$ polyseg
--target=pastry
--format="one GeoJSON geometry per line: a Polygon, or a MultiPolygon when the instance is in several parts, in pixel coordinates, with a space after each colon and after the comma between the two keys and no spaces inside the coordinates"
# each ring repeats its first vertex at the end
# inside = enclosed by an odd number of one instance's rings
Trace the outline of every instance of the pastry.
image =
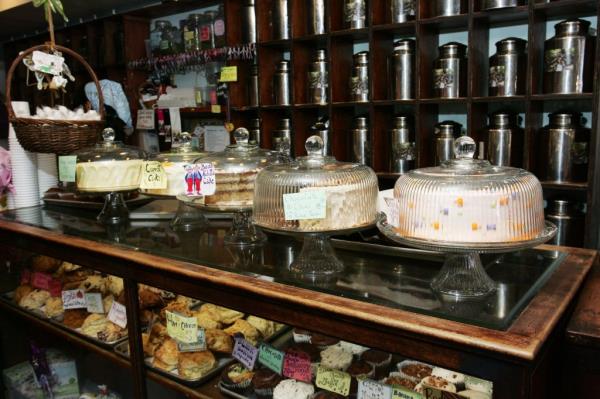
{"type": "Polygon", "coordinates": [[[493,383],[489,381],[470,376],[465,376],[465,386],[467,390],[473,390],[489,394],[491,397],[493,390],[493,383]]]}
{"type": "Polygon", "coordinates": [[[178,353],[177,343],[174,339],[168,338],[155,350],[154,355],[154,359],[153,366],[155,362],[159,368],[169,371],[176,369],[178,366],[178,353]]]}
{"type": "Polygon", "coordinates": [[[102,300],[103,304],[103,308],[105,313],[108,313],[110,310],[114,301],[114,297],[112,295],[108,295],[102,298],[104,299],[102,300]]]}
{"type": "Polygon", "coordinates": [[[98,338],[98,334],[106,329],[108,322],[109,322],[104,315],[100,314],[93,313],[88,316],[84,321],[81,326],[81,332],[86,335],[96,338],[98,338]]]}
{"type": "Polygon", "coordinates": [[[224,369],[221,378],[221,383],[226,389],[231,390],[235,392],[241,393],[247,389],[250,385],[254,374],[251,370],[246,369],[242,364],[236,363],[224,369]]]}
{"type": "Polygon", "coordinates": [[[89,192],[104,192],[125,191],[138,189],[141,177],[142,159],[136,159],[134,160],[115,160],[91,162],[81,162],[76,164],[76,180],[78,190],[89,192]]]}
{"type": "Polygon", "coordinates": [[[150,340],[150,335],[151,334],[142,332],[141,337],[142,344],[144,355],[147,357],[152,357],[156,348],[157,345],[150,340]]]}
{"type": "MultiPolygon", "coordinates": [[[[138,293],[139,305],[140,309],[146,309],[160,306],[164,305],[163,300],[159,292],[142,287],[138,293]]],[[[187,306],[185,308],[187,311],[187,306]]]]}
{"type": "Polygon", "coordinates": [[[464,390],[457,393],[462,397],[472,399],[491,399],[491,395],[489,394],[473,390],[464,390]]]}
{"type": "Polygon", "coordinates": [[[31,267],[33,271],[49,273],[54,273],[61,265],[62,261],[54,258],[43,255],[35,255],[31,260],[31,267]]]}
{"type": "Polygon", "coordinates": [[[23,298],[33,291],[33,287],[29,285],[20,285],[15,289],[14,294],[14,299],[15,303],[19,304],[23,298]]]}
{"type": "Polygon", "coordinates": [[[413,390],[417,384],[412,380],[407,378],[405,378],[399,375],[399,373],[390,373],[390,375],[383,380],[383,383],[388,385],[392,385],[401,386],[411,390],[413,390]]]}
{"type": "Polygon", "coordinates": [[[258,330],[245,320],[241,319],[237,319],[235,323],[228,328],[223,330],[223,331],[233,337],[235,334],[240,333],[244,336],[245,339],[254,345],[256,345],[260,334],[258,330]]]}
{"type": "Polygon", "coordinates": [[[269,320],[257,317],[258,316],[249,315],[246,319],[246,321],[258,330],[261,334],[263,338],[268,338],[276,332],[275,327],[275,323],[269,320]]]}
{"type": "Polygon", "coordinates": [[[213,369],[216,363],[216,360],[213,354],[209,351],[202,351],[198,352],[193,352],[179,353],[177,367],[178,372],[181,377],[189,379],[196,379],[201,377],[213,369]]]}
{"type": "Polygon", "coordinates": [[[428,376],[423,379],[419,385],[427,386],[451,392],[456,393],[456,386],[442,378],[434,376],[428,376]]]}
{"type": "Polygon", "coordinates": [[[314,392],[314,385],[290,379],[287,379],[282,381],[277,385],[273,391],[273,399],[310,399],[314,392]]]}
{"type": "Polygon", "coordinates": [[[198,326],[205,329],[221,329],[221,324],[218,320],[213,319],[214,315],[213,313],[205,312],[199,311],[201,312],[193,312],[193,316],[196,317],[198,326]]]}
{"type": "Polygon", "coordinates": [[[106,328],[97,335],[98,339],[104,342],[113,342],[123,337],[127,333],[126,330],[115,324],[110,321],[107,322],[106,328]]]}
{"type": "Polygon", "coordinates": [[[60,297],[49,297],[45,304],[44,312],[48,318],[58,319],[62,318],[64,312],[62,298],[60,297]]]}
{"type": "Polygon", "coordinates": [[[74,329],[80,328],[83,323],[89,314],[86,310],[82,309],[70,309],[65,311],[63,317],[63,324],[68,327],[74,329]]]}
{"type": "Polygon", "coordinates": [[[268,398],[272,397],[274,388],[281,382],[283,378],[278,374],[268,369],[265,368],[255,371],[251,382],[252,387],[256,395],[259,399],[268,398]]]}
{"type": "Polygon", "coordinates": [[[84,290],[86,292],[100,293],[104,295],[108,292],[108,282],[106,278],[98,274],[94,274],[87,277],[84,281],[80,283],[79,288],[84,290]]]}
{"type": "Polygon", "coordinates": [[[157,317],[157,316],[153,311],[148,309],[143,309],[145,310],[140,310],[139,314],[139,318],[140,322],[144,327],[153,323],[157,317]]]}
{"type": "Polygon", "coordinates": [[[19,306],[31,310],[39,310],[46,302],[50,298],[50,294],[48,291],[35,289],[30,292],[22,298],[19,302],[19,306]]]}
{"type": "Polygon", "coordinates": [[[350,365],[352,363],[353,357],[352,353],[347,352],[336,346],[331,346],[321,352],[321,365],[328,368],[333,369],[345,371],[350,365]]]}
{"type": "Polygon", "coordinates": [[[173,301],[171,302],[161,309],[160,314],[161,320],[166,321],[166,311],[168,311],[180,314],[181,316],[190,317],[192,316],[192,312],[189,309],[189,304],[186,302],[173,301]]]}
{"type": "Polygon", "coordinates": [[[459,385],[464,384],[465,380],[464,374],[456,372],[439,367],[434,367],[430,374],[434,376],[442,378],[449,382],[453,383],[455,385],[459,385]]]}
{"type": "Polygon", "coordinates": [[[111,275],[107,276],[107,287],[109,292],[115,297],[119,297],[124,290],[124,283],[122,278],[115,276],[111,275]]]}
{"type": "Polygon", "coordinates": [[[210,350],[221,353],[231,353],[233,349],[233,341],[232,337],[222,330],[216,329],[205,329],[205,337],[207,346],[210,350]]]}
{"type": "Polygon", "coordinates": [[[397,366],[399,373],[402,377],[407,378],[418,383],[424,378],[428,376],[432,375],[433,367],[425,363],[414,361],[407,360],[400,362],[397,366]]]}
{"type": "Polygon", "coordinates": [[[57,274],[61,274],[60,275],[78,270],[82,268],[80,265],[77,265],[69,262],[63,261],[59,267],[58,271],[57,269],[57,274]]]}
{"type": "Polygon", "coordinates": [[[215,314],[215,320],[216,320],[224,324],[231,324],[235,322],[235,321],[244,317],[243,313],[230,309],[216,305],[207,303],[201,306],[200,311],[204,311],[215,314]]]}
{"type": "Polygon", "coordinates": [[[167,332],[165,327],[161,324],[157,323],[152,326],[149,333],[142,333],[142,341],[144,353],[148,356],[154,356],[154,353],[157,347],[160,346],[167,336],[167,332]]]}

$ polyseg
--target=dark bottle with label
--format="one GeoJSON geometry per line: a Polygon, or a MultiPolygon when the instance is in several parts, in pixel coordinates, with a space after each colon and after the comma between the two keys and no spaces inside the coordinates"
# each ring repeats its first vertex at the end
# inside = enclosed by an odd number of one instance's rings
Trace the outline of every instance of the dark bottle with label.
{"type": "Polygon", "coordinates": [[[214,20],[213,27],[215,43],[215,47],[217,48],[226,46],[227,44],[225,32],[225,19],[224,4],[219,5],[217,14],[214,20]]]}
{"type": "Polygon", "coordinates": [[[157,109],[156,113],[157,113],[157,129],[159,145],[160,152],[167,151],[171,150],[172,142],[172,135],[170,123],[170,118],[168,112],[162,109],[157,109]]]}

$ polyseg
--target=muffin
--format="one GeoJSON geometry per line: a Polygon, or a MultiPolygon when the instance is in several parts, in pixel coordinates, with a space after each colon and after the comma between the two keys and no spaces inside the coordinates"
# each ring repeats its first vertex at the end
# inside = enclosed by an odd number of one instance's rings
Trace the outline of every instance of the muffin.
{"type": "Polygon", "coordinates": [[[340,341],[339,339],[320,334],[314,333],[311,334],[310,342],[314,345],[320,346],[322,350],[329,346],[338,344],[340,341]]]}
{"type": "Polygon", "coordinates": [[[355,378],[372,378],[374,374],[374,367],[370,364],[363,360],[354,360],[348,367],[345,371],[351,376],[355,378]]]}
{"type": "Polygon", "coordinates": [[[233,341],[232,337],[222,330],[216,329],[205,329],[205,338],[207,346],[210,350],[221,353],[225,353],[230,354],[233,350],[233,341]]]}
{"type": "Polygon", "coordinates": [[[278,374],[274,372],[269,369],[264,368],[258,370],[254,372],[251,383],[253,389],[258,399],[272,398],[274,388],[282,381],[282,377],[278,374]]]}
{"type": "Polygon", "coordinates": [[[425,363],[414,361],[409,360],[405,360],[397,364],[397,368],[400,375],[405,378],[409,379],[417,383],[421,381],[424,378],[432,375],[433,367],[425,363]]]}
{"type": "Polygon", "coordinates": [[[392,359],[392,355],[389,353],[373,349],[370,349],[361,354],[361,359],[374,366],[375,370],[375,378],[378,380],[384,377],[392,359]]]}
{"type": "Polygon", "coordinates": [[[244,338],[252,344],[255,345],[257,344],[260,334],[258,330],[245,320],[241,319],[238,319],[229,327],[223,330],[226,333],[233,337],[235,334],[239,333],[243,334],[244,338]]]}
{"type": "Polygon", "coordinates": [[[321,352],[321,365],[328,368],[333,369],[344,371],[349,367],[353,359],[353,355],[336,346],[330,346],[321,352]]]}
{"type": "Polygon", "coordinates": [[[253,379],[254,374],[255,373],[245,368],[241,363],[236,363],[224,369],[221,376],[221,382],[223,386],[227,389],[235,392],[242,393],[246,391],[249,387],[253,379]]]}
{"type": "Polygon", "coordinates": [[[282,381],[277,385],[273,391],[273,399],[310,399],[314,392],[314,385],[298,381],[291,379],[287,379],[282,381]]]}
{"type": "Polygon", "coordinates": [[[55,319],[61,319],[64,313],[62,298],[60,297],[51,297],[46,301],[44,311],[47,317],[55,319]]]}
{"type": "Polygon", "coordinates": [[[63,324],[71,329],[75,329],[80,328],[85,320],[89,315],[87,311],[83,309],[70,309],[64,311],[63,320],[63,324]]]}
{"type": "Polygon", "coordinates": [[[178,375],[187,379],[197,379],[208,373],[209,371],[213,369],[217,361],[211,351],[207,351],[180,353],[179,352],[177,364],[178,375]]]}

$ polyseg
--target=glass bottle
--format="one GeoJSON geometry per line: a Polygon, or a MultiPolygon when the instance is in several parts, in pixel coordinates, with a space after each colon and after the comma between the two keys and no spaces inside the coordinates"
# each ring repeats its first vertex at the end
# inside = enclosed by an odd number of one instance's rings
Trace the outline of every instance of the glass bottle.
{"type": "Polygon", "coordinates": [[[208,11],[204,13],[205,17],[204,23],[202,25],[201,30],[203,49],[211,49],[215,48],[214,23],[214,21],[217,16],[217,11],[208,11]]]}
{"type": "Polygon", "coordinates": [[[215,47],[223,47],[227,45],[225,31],[226,28],[225,19],[224,5],[220,4],[213,24],[213,28],[215,40],[215,47]]]}

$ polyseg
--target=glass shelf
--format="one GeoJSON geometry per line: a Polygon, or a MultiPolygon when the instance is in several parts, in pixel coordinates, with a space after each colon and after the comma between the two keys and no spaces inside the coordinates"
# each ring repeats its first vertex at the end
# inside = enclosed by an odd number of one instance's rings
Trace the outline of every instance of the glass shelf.
{"type": "Polygon", "coordinates": [[[326,280],[305,280],[292,275],[288,267],[299,253],[302,243],[293,237],[270,235],[263,246],[245,247],[226,246],[224,239],[230,220],[213,220],[210,227],[202,231],[176,232],[170,229],[168,221],[133,221],[123,226],[102,226],[95,221],[95,214],[79,210],[32,207],[1,213],[0,220],[13,221],[69,235],[174,259],[250,276],[265,280],[327,293],[333,295],[498,330],[506,330],[526,306],[567,255],[563,252],[533,249],[502,255],[482,255],[482,261],[487,273],[497,285],[495,293],[483,300],[457,303],[445,300],[430,290],[430,282],[437,274],[443,263],[443,255],[433,252],[383,245],[381,240],[365,243],[359,235],[332,240],[338,257],[345,265],[345,273],[326,280]]]}

